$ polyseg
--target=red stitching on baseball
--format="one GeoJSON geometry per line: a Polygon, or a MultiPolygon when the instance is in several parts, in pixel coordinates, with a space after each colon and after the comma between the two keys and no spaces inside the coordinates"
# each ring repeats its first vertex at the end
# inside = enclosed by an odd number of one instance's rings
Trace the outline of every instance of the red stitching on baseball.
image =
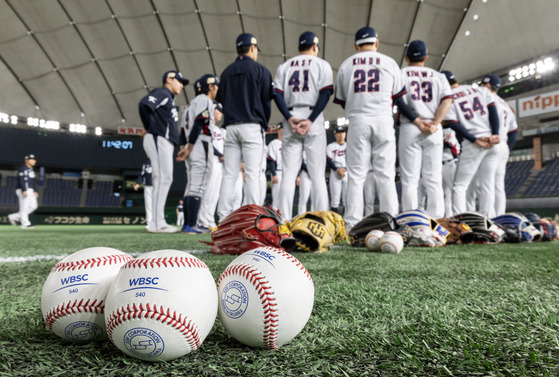
{"type": "Polygon", "coordinates": [[[60,262],[56,264],[53,268],[51,272],[68,271],[78,270],[82,269],[102,266],[114,264],[121,264],[129,261],[133,259],[133,257],[127,254],[115,254],[117,255],[112,255],[100,257],[90,258],[83,260],[64,262],[60,262]]]}
{"type": "Polygon", "coordinates": [[[270,247],[266,247],[267,249],[274,250],[280,254],[286,257],[291,263],[295,263],[295,264],[307,277],[313,285],[314,288],[314,283],[310,274],[302,264],[294,257],[293,256],[282,249],[270,247]]]}
{"type": "Polygon", "coordinates": [[[240,275],[249,281],[260,295],[262,305],[264,314],[264,321],[263,340],[266,348],[271,349],[277,349],[277,338],[279,321],[274,294],[269,285],[269,282],[252,266],[244,264],[229,266],[222,274],[219,279],[217,285],[219,287],[223,279],[231,275],[240,275]]]}
{"type": "Polygon", "coordinates": [[[186,341],[190,345],[191,350],[195,350],[199,348],[202,342],[197,328],[188,318],[184,317],[179,313],[166,309],[162,306],[150,305],[149,303],[141,304],[129,304],[114,311],[111,314],[106,324],[107,330],[107,334],[112,342],[112,333],[115,327],[127,321],[135,319],[154,319],[172,327],[184,336],[186,341]]]}
{"type": "Polygon", "coordinates": [[[125,264],[122,268],[143,268],[166,267],[182,267],[199,268],[203,268],[208,269],[207,265],[202,261],[196,258],[182,257],[160,257],[158,258],[153,258],[135,259],[125,264]]]}
{"type": "Polygon", "coordinates": [[[100,301],[95,300],[91,301],[88,298],[84,303],[84,299],[78,300],[70,301],[61,305],[59,305],[51,309],[45,316],[45,322],[49,330],[52,331],[52,327],[55,322],[59,319],[65,316],[74,314],[83,313],[93,313],[104,314],[104,303],[101,299],[100,301]]]}

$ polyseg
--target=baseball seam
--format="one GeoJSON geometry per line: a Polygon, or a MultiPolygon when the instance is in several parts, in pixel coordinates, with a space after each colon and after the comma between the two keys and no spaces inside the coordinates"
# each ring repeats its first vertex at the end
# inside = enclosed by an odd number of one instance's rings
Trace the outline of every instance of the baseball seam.
{"type": "Polygon", "coordinates": [[[207,265],[202,261],[196,258],[180,257],[162,257],[158,258],[153,258],[135,259],[129,262],[122,266],[123,269],[132,268],[144,268],[167,267],[178,267],[203,268],[208,269],[207,265]]]}
{"type": "Polygon", "coordinates": [[[45,316],[45,322],[49,330],[52,331],[52,327],[57,320],[65,316],[74,314],[87,313],[104,313],[104,304],[103,300],[97,301],[96,299],[92,301],[88,298],[84,303],[84,299],[78,300],[70,301],[61,305],[59,305],[49,310],[45,316]]]}
{"type": "Polygon", "coordinates": [[[114,264],[122,264],[129,261],[133,259],[133,257],[127,254],[119,254],[115,255],[111,255],[102,257],[90,258],[82,260],[65,262],[60,262],[56,264],[53,268],[51,272],[70,271],[96,267],[114,264]]]}
{"type": "Polygon", "coordinates": [[[290,261],[290,262],[295,264],[307,277],[314,287],[314,283],[310,274],[304,266],[294,257],[293,256],[282,249],[276,248],[269,248],[274,250],[283,256],[290,261]]]}
{"type": "Polygon", "coordinates": [[[106,324],[107,332],[109,339],[114,342],[112,337],[112,333],[115,328],[129,320],[142,319],[153,319],[171,327],[183,335],[191,350],[195,350],[199,348],[202,342],[197,328],[187,317],[183,317],[180,313],[166,309],[162,306],[150,305],[149,303],[141,304],[129,304],[114,311],[111,314],[106,324]]]}
{"type": "Polygon", "coordinates": [[[269,283],[255,267],[244,264],[229,266],[221,275],[217,283],[218,289],[223,279],[231,275],[240,275],[249,281],[253,286],[258,294],[259,294],[264,314],[264,319],[263,340],[264,344],[267,349],[278,349],[277,340],[279,321],[276,299],[273,292],[270,287],[269,283]]]}

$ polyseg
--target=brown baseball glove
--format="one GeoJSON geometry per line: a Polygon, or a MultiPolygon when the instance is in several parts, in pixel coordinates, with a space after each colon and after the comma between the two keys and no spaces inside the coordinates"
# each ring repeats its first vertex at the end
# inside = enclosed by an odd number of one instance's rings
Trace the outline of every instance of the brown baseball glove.
{"type": "Polygon", "coordinates": [[[473,232],[471,228],[465,223],[461,222],[455,218],[442,218],[437,220],[439,224],[449,231],[449,235],[447,239],[447,244],[465,244],[473,242],[473,232]]]}

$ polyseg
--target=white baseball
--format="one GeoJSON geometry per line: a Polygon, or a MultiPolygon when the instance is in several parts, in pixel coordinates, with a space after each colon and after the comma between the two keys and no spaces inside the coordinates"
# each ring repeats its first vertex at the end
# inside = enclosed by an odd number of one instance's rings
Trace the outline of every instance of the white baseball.
{"type": "Polygon", "coordinates": [[[380,230],[371,230],[366,236],[365,241],[365,245],[368,250],[371,251],[379,252],[380,250],[379,240],[384,234],[384,232],[380,230]]]}
{"type": "Polygon", "coordinates": [[[314,301],[314,286],[311,276],[302,264],[294,257],[281,249],[269,247],[259,247],[242,254],[230,263],[218,280],[219,310],[219,317],[227,332],[240,342],[249,346],[270,349],[278,348],[290,341],[303,329],[310,317],[314,301]]]}
{"type": "Polygon", "coordinates": [[[400,253],[404,246],[404,242],[402,236],[396,232],[390,231],[385,233],[379,241],[379,245],[382,252],[387,253],[400,253]]]}
{"type": "Polygon", "coordinates": [[[217,291],[215,282],[206,264],[194,256],[180,250],[160,250],[147,253],[124,265],[114,281],[107,295],[105,314],[108,335],[111,340],[120,350],[129,355],[146,361],[173,360],[199,348],[213,326],[217,313],[217,291]]]}
{"type": "Polygon", "coordinates": [[[42,312],[47,328],[59,337],[75,342],[83,343],[107,339],[104,316],[105,298],[110,285],[123,265],[134,257],[115,249],[104,247],[93,247],[78,251],[67,257],[55,265],[48,276],[43,286],[41,298],[41,304],[42,312]]]}

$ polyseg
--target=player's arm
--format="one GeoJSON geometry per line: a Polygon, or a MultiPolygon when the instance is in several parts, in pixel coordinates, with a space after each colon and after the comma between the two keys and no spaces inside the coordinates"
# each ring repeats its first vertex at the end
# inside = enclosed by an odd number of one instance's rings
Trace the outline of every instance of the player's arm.
{"type": "Polygon", "coordinates": [[[507,134],[508,138],[507,141],[507,145],[509,149],[509,151],[513,149],[514,145],[516,142],[518,135],[518,129],[515,129],[507,134]]]}
{"type": "Polygon", "coordinates": [[[436,125],[441,124],[445,118],[453,103],[453,97],[451,94],[450,96],[444,97],[441,101],[438,107],[434,117],[433,122],[436,125]]]}
{"type": "Polygon", "coordinates": [[[477,138],[473,135],[463,126],[456,120],[452,120],[445,122],[444,126],[449,127],[456,132],[456,134],[465,139],[482,147],[486,148],[490,146],[489,142],[483,138],[477,138]]]}
{"type": "Polygon", "coordinates": [[[328,167],[336,172],[337,168],[334,162],[331,157],[327,156],[326,162],[328,167]]]}
{"type": "Polygon", "coordinates": [[[489,119],[491,130],[492,135],[490,139],[492,143],[493,144],[497,144],[500,142],[499,135],[500,122],[497,107],[494,102],[493,102],[488,105],[488,109],[489,119]]]}
{"type": "Polygon", "coordinates": [[[333,93],[333,86],[328,86],[322,89],[321,89],[319,93],[319,97],[315,105],[313,110],[308,118],[311,122],[311,123],[315,121],[318,116],[322,113],[328,103],[329,100],[333,93]]]}
{"type": "Polygon", "coordinates": [[[278,109],[284,117],[288,122],[293,117],[288,108],[283,95],[283,91],[276,87],[275,91],[275,95],[274,100],[278,109]]]}
{"type": "Polygon", "coordinates": [[[269,124],[269,120],[271,115],[271,100],[275,98],[276,94],[272,81],[271,73],[266,68],[262,66],[263,73],[262,78],[263,76],[262,85],[262,103],[264,112],[265,120],[265,125],[269,124]]]}

